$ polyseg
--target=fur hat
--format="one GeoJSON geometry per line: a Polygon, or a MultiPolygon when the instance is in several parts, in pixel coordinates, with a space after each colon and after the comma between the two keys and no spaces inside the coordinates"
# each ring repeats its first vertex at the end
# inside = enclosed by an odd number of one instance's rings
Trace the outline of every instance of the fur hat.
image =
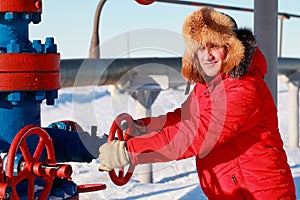
{"type": "Polygon", "coordinates": [[[227,50],[227,54],[224,63],[222,67],[222,71],[226,74],[230,74],[233,68],[239,65],[239,63],[244,59],[245,48],[242,42],[238,39],[235,31],[237,29],[235,21],[227,15],[220,12],[216,11],[212,8],[208,7],[202,7],[197,10],[187,17],[183,25],[183,30],[182,30],[186,47],[183,57],[182,64],[182,73],[185,78],[190,82],[204,82],[204,72],[198,71],[194,66],[198,64],[198,59],[196,59],[196,52],[199,46],[205,46],[210,43],[215,44],[219,46],[226,46],[227,50]]]}

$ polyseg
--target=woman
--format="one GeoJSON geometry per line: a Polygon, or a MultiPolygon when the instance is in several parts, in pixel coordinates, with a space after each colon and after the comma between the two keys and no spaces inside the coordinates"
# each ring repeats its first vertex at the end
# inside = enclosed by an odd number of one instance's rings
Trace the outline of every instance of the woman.
{"type": "Polygon", "coordinates": [[[136,121],[145,126],[131,125],[136,128],[136,132],[147,132],[147,134],[130,138],[126,143],[122,141],[115,141],[107,143],[100,147],[101,170],[110,170],[130,163],[139,164],[169,161],[195,157],[199,180],[203,191],[209,199],[296,199],[294,184],[281,137],[278,128],[277,110],[270,92],[263,78],[267,71],[265,58],[257,47],[253,33],[246,29],[237,29],[234,19],[209,7],[202,7],[186,18],[183,27],[183,34],[185,38],[186,48],[183,60],[182,74],[188,81],[195,84],[194,89],[182,106],[174,111],[161,116],[141,119],[136,121]]]}

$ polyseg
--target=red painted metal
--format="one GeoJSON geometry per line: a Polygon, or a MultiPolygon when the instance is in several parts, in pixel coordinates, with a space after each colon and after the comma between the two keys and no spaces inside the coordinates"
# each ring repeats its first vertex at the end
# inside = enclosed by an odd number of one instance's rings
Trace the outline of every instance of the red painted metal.
{"type": "Polygon", "coordinates": [[[72,169],[71,165],[65,164],[57,164],[53,165],[47,164],[47,165],[40,162],[37,162],[33,164],[32,171],[35,175],[40,176],[48,176],[64,178],[71,178],[72,172],[73,172],[72,169]]]}
{"type": "Polygon", "coordinates": [[[41,13],[42,11],[42,0],[1,0],[0,8],[0,12],[24,12],[41,13]]]}
{"type": "Polygon", "coordinates": [[[0,157],[0,182],[4,182],[4,177],[3,166],[3,162],[1,156],[0,157]]]}
{"type": "Polygon", "coordinates": [[[151,4],[155,2],[155,0],[135,0],[136,2],[143,5],[147,5],[151,4]]]}
{"type": "Polygon", "coordinates": [[[71,178],[71,176],[73,172],[71,165],[65,164],[57,164],[54,166],[44,166],[46,170],[46,175],[51,176],[59,177],[64,178],[71,178]]]}
{"type": "MultiPolygon", "coordinates": [[[[123,122],[127,122],[129,125],[133,123],[133,118],[128,114],[124,113],[124,114],[119,115],[114,121],[110,129],[108,137],[108,141],[113,141],[115,138],[116,133],[118,137],[118,140],[123,141],[125,140],[126,142],[130,137],[130,126],[127,128],[129,128],[124,134],[121,128],[123,122]]],[[[125,185],[130,179],[132,175],[135,168],[135,165],[130,164],[128,170],[126,174],[124,174],[124,167],[120,167],[119,169],[118,176],[115,171],[116,170],[113,170],[109,171],[109,175],[113,183],[114,183],[119,186],[125,185]]]]}
{"type": "Polygon", "coordinates": [[[41,90],[56,90],[60,88],[60,54],[46,54],[12,53],[7,54],[0,54],[0,91],[9,91],[26,90],[30,91],[41,90]]]}
{"type": "MultiPolygon", "coordinates": [[[[16,186],[25,179],[28,183],[28,199],[34,199],[34,181],[40,174],[33,174],[35,164],[40,162],[41,157],[44,150],[46,150],[46,157],[43,162],[44,165],[56,165],[55,154],[53,144],[51,139],[45,130],[37,126],[32,125],[28,125],[21,129],[15,137],[11,144],[8,154],[7,159],[6,174],[8,182],[12,187],[12,199],[17,200],[21,199],[17,193],[16,186]],[[32,156],[26,144],[26,138],[32,135],[38,135],[39,141],[34,152],[32,156]],[[24,160],[22,167],[21,166],[17,175],[14,174],[14,170],[15,158],[18,151],[22,153],[24,160]]],[[[52,176],[42,176],[41,179],[45,181],[44,187],[38,199],[46,199],[49,195],[54,177],[52,176]]]]}
{"type": "Polygon", "coordinates": [[[9,197],[11,194],[11,186],[7,183],[0,183],[0,200],[3,200],[10,199],[9,197]]]}
{"type": "Polygon", "coordinates": [[[7,191],[11,191],[11,186],[7,183],[4,182],[4,175],[3,168],[3,164],[1,156],[0,157],[0,200],[5,199],[9,198],[8,197],[8,195],[12,195],[7,193],[9,192],[7,191]]]}
{"type": "Polygon", "coordinates": [[[77,188],[78,193],[81,193],[92,192],[106,189],[106,185],[104,184],[84,184],[82,185],[78,185],[77,188]]]}
{"type": "Polygon", "coordinates": [[[131,136],[132,129],[131,131],[132,123],[133,125],[134,121],[133,118],[128,114],[126,113],[122,113],[116,117],[110,129],[110,131],[108,137],[108,141],[113,141],[115,138],[116,133],[117,135],[119,140],[123,141],[127,141],[131,136]],[[122,128],[122,127],[124,123],[127,123],[127,127],[123,127],[127,129],[123,131],[122,128]]]}

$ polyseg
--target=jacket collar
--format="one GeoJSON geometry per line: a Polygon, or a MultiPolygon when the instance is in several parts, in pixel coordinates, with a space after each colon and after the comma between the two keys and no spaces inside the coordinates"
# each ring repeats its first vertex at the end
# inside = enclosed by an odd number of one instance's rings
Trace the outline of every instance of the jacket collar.
{"type": "Polygon", "coordinates": [[[244,56],[240,63],[231,70],[228,74],[229,77],[234,78],[239,78],[245,74],[246,74],[252,64],[253,56],[257,48],[257,46],[255,38],[252,32],[248,29],[238,29],[236,33],[237,35],[237,37],[242,43],[245,48],[244,56]]]}

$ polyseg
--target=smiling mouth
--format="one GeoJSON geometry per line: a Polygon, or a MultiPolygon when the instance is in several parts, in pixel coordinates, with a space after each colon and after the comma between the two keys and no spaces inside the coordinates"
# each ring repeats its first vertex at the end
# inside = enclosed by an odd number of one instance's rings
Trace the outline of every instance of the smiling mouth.
{"type": "Polygon", "coordinates": [[[213,66],[217,63],[215,62],[205,62],[204,65],[209,66],[213,66]]]}

